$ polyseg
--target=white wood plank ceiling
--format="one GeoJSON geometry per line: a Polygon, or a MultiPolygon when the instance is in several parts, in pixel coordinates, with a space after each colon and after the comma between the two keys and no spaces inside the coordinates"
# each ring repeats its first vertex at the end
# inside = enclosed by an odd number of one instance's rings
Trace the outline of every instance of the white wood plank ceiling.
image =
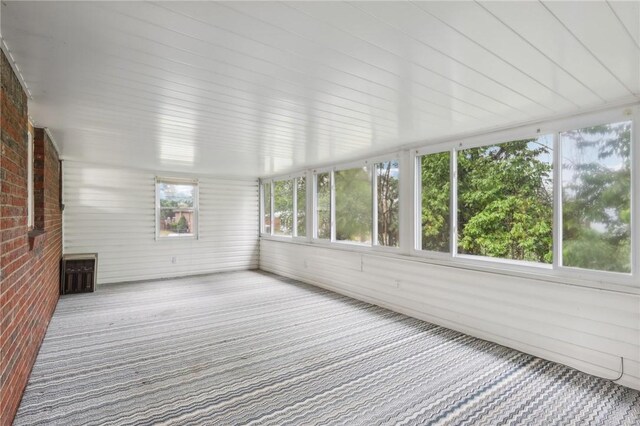
{"type": "Polygon", "coordinates": [[[30,113],[38,125],[49,127],[62,149],[64,158],[153,169],[250,176],[267,175],[394,149],[400,145],[431,141],[588,110],[615,103],[640,99],[640,2],[240,2],[219,3],[201,2],[22,2],[2,1],[2,36],[31,91],[30,113]]]}

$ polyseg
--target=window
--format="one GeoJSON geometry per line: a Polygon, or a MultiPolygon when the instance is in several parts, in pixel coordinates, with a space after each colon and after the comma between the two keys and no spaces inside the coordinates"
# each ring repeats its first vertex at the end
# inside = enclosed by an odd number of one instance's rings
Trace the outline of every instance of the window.
{"type": "Polygon", "coordinates": [[[562,262],[563,266],[627,273],[631,272],[631,134],[632,124],[630,120],[564,132],[560,134],[562,166],[562,262]]]}
{"type": "Polygon", "coordinates": [[[553,194],[552,171],[553,137],[547,135],[532,139],[526,139],[459,151],[457,156],[458,232],[458,253],[534,262],[551,263],[553,259],[553,194]]]}
{"type": "Polygon", "coordinates": [[[451,152],[442,152],[420,156],[419,167],[421,196],[420,223],[421,250],[449,253],[450,249],[450,199],[451,195],[450,164],[451,152]]]}
{"type": "Polygon", "coordinates": [[[28,131],[28,159],[27,170],[28,174],[27,178],[28,194],[28,212],[27,217],[28,227],[31,228],[34,226],[34,213],[35,207],[34,184],[34,142],[32,133],[28,131]]]}
{"type": "Polygon", "coordinates": [[[263,205],[263,232],[267,234],[271,234],[271,205],[272,201],[271,194],[271,189],[272,185],[271,182],[266,182],[262,184],[263,190],[263,195],[262,199],[263,205]]]}
{"type": "Polygon", "coordinates": [[[376,243],[381,246],[398,247],[399,243],[399,166],[398,161],[388,161],[375,164],[376,210],[377,217],[375,222],[377,239],[376,243]]]}
{"type": "Polygon", "coordinates": [[[362,243],[371,243],[372,225],[372,189],[370,168],[368,166],[343,170],[334,172],[335,180],[335,237],[337,241],[348,241],[362,243]]]}
{"type": "Polygon", "coordinates": [[[273,204],[274,208],[273,217],[273,235],[291,236],[293,231],[293,180],[281,180],[279,181],[274,181],[273,188],[274,197],[273,204]]]}
{"type": "Polygon", "coordinates": [[[296,180],[296,236],[302,237],[306,236],[306,177],[297,177],[296,180]]]}
{"type": "Polygon", "coordinates": [[[197,236],[198,196],[198,185],[197,181],[176,179],[168,179],[156,178],[156,196],[157,200],[156,205],[156,226],[158,238],[170,238],[193,237],[197,236]]]}
{"type": "MultiPolygon", "coordinates": [[[[614,119],[595,126],[585,116],[546,123],[557,129],[543,132],[533,127],[529,129],[531,137],[513,138],[516,129],[492,134],[492,144],[481,145],[487,134],[461,143],[452,141],[417,151],[414,164],[415,181],[406,183],[400,181],[400,156],[409,155],[407,150],[370,162],[362,161],[362,167],[344,166],[314,174],[311,182],[302,176],[263,188],[264,195],[271,189],[271,216],[265,203],[265,222],[273,218],[274,193],[287,202],[276,202],[277,234],[305,237],[308,226],[314,240],[354,244],[405,253],[413,245],[413,253],[450,261],[454,265],[481,266],[483,262],[511,271],[547,273],[551,276],[587,278],[592,275],[603,282],[610,280],[613,285],[626,285],[638,277],[623,274],[637,273],[632,242],[637,234],[632,187],[638,178],[632,168],[639,163],[634,150],[633,121],[629,118],[614,119]],[[400,249],[400,222],[406,231],[414,229],[414,238],[400,249]],[[414,190],[413,212],[404,210],[410,203],[400,202],[400,193],[409,193],[414,190]],[[414,226],[403,222],[412,216],[416,219],[414,226]],[[307,222],[307,211],[312,214],[313,225],[307,222]],[[584,277],[579,269],[590,270],[584,277]]],[[[624,109],[625,117],[639,113],[635,107],[624,109]]]]}
{"type": "Polygon", "coordinates": [[[325,173],[320,173],[316,175],[316,212],[316,238],[321,239],[331,239],[331,174],[327,172],[325,173]]]}

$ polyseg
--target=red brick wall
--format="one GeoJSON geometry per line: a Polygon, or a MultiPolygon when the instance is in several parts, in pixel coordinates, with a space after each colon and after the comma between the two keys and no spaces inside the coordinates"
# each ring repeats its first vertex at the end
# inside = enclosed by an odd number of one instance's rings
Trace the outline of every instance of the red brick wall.
{"type": "Polygon", "coordinates": [[[43,129],[35,129],[34,147],[35,229],[45,231],[34,248],[30,248],[27,224],[27,131],[28,125],[27,98],[4,53],[0,51],[1,71],[1,100],[0,215],[0,425],[10,425],[13,419],[41,343],[57,302],[59,290],[59,260],[62,252],[61,231],[61,213],[59,203],[59,160],[55,149],[43,129]]]}

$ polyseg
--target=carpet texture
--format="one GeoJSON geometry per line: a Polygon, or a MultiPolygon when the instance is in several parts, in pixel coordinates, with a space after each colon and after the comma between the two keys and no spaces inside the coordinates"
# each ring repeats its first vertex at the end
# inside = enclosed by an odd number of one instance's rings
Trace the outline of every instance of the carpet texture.
{"type": "Polygon", "coordinates": [[[640,393],[567,367],[301,283],[260,272],[238,272],[154,282],[104,285],[95,293],[61,297],[35,365],[14,424],[19,425],[50,424],[62,425],[227,424],[347,424],[351,425],[422,424],[463,425],[640,425],[640,393]]]}

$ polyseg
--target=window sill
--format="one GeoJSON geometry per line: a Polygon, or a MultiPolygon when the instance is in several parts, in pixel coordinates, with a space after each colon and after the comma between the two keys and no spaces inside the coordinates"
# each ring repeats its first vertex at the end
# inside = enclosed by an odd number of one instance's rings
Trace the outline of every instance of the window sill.
{"type": "Polygon", "coordinates": [[[200,238],[196,236],[181,236],[179,237],[160,237],[156,238],[156,241],[188,241],[197,240],[200,238]]]}
{"type": "Polygon", "coordinates": [[[565,268],[559,269],[554,269],[548,265],[537,266],[509,264],[505,267],[498,259],[489,261],[459,258],[439,258],[422,256],[415,253],[409,254],[393,250],[377,250],[367,247],[348,244],[338,244],[325,240],[308,242],[262,237],[262,239],[270,241],[304,245],[314,247],[320,247],[332,250],[355,252],[365,255],[396,259],[400,261],[416,263],[421,263],[453,268],[505,275],[560,284],[629,294],[640,295],[640,287],[633,276],[617,277],[599,277],[595,280],[589,271],[570,271],[565,268]],[[586,277],[590,274],[591,278],[586,277]]]}
{"type": "Polygon", "coordinates": [[[35,229],[28,232],[29,247],[29,251],[41,252],[44,246],[46,239],[47,233],[43,230],[35,229]]]}

